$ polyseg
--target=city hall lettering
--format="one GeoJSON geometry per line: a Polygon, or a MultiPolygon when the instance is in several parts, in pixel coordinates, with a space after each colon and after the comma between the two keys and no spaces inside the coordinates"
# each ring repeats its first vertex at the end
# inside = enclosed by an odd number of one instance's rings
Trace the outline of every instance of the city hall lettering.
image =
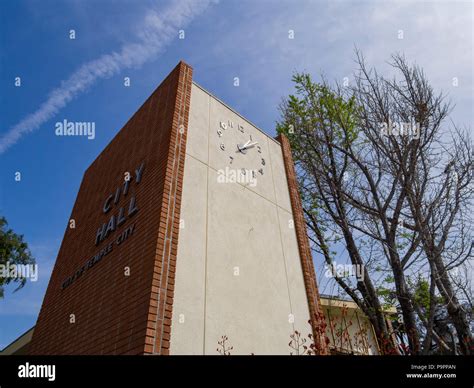
{"type": "MultiPolygon", "coordinates": [[[[129,219],[131,219],[138,211],[136,197],[132,195],[126,205],[119,208],[117,212],[112,215],[108,221],[104,223],[98,228],[95,240],[96,247],[129,219]]],[[[86,272],[94,266],[112,251],[114,245],[120,245],[130,237],[134,233],[135,227],[135,223],[126,228],[119,234],[115,240],[110,242],[105,246],[76,271],[63,282],[61,288],[64,289],[69,286],[86,272]]],[[[120,201],[121,197],[126,197],[133,181],[137,186],[141,181],[144,168],[143,162],[135,171],[134,178],[129,173],[125,173],[125,179],[124,184],[120,186],[111,194],[105,200],[101,210],[105,214],[109,213],[120,201]]]]}
{"type": "MultiPolygon", "coordinates": [[[[110,233],[115,231],[120,226],[129,218],[131,218],[138,210],[135,196],[131,196],[128,206],[122,207],[119,209],[117,214],[113,214],[108,221],[98,228],[95,240],[95,245],[97,245],[107,238],[110,233]]],[[[126,176],[124,184],[120,186],[111,194],[105,199],[102,210],[105,215],[119,202],[122,195],[127,197],[132,177],[126,176]]],[[[141,180],[144,167],[143,163],[139,168],[135,170],[135,184],[139,184],[141,180]]]]}

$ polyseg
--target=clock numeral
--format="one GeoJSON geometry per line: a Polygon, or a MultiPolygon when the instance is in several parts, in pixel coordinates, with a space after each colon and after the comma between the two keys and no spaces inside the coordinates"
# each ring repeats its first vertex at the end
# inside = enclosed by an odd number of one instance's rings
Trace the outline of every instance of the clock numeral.
{"type": "Polygon", "coordinates": [[[262,160],[262,165],[265,165],[266,163],[264,158],[260,159],[262,160]]]}
{"type": "Polygon", "coordinates": [[[234,158],[231,156],[229,156],[230,160],[230,164],[232,164],[234,158]]]}
{"type": "Polygon", "coordinates": [[[221,137],[223,136],[223,134],[222,130],[218,129],[217,132],[218,136],[221,137]]]}
{"type": "Polygon", "coordinates": [[[261,175],[265,174],[264,173],[263,169],[262,168],[258,170],[261,175]]]}
{"type": "Polygon", "coordinates": [[[234,127],[233,122],[234,121],[229,120],[228,124],[229,128],[233,128],[234,127]]]}
{"type": "Polygon", "coordinates": [[[228,126],[227,123],[226,123],[222,121],[220,123],[221,128],[225,130],[229,127],[228,126]]]}
{"type": "Polygon", "coordinates": [[[252,178],[255,179],[256,178],[256,174],[255,170],[252,170],[252,178]]]}
{"type": "Polygon", "coordinates": [[[241,170],[242,175],[246,176],[244,175],[246,175],[246,170],[247,169],[243,168],[241,170]]]}
{"type": "Polygon", "coordinates": [[[244,129],[242,125],[241,126],[239,123],[238,128],[241,133],[244,133],[244,129]]]}
{"type": "Polygon", "coordinates": [[[261,150],[261,146],[257,145],[257,149],[258,153],[259,153],[263,152],[261,150]]]}
{"type": "Polygon", "coordinates": [[[220,143],[220,149],[223,151],[225,151],[225,147],[224,143],[220,143]]]}
{"type": "Polygon", "coordinates": [[[253,141],[252,136],[250,133],[249,137],[250,135],[250,141],[252,142],[253,141]]]}

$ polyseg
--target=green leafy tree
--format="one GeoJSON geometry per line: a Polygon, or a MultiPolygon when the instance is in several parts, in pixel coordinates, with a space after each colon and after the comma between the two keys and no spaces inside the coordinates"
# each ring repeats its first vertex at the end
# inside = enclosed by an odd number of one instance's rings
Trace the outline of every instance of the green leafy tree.
{"type": "MultiPolygon", "coordinates": [[[[23,239],[23,235],[16,234],[13,230],[8,228],[8,223],[5,217],[0,217],[0,265],[3,269],[8,265],[31,265],[35,264],[35,260],[30,251],[27,244],[23,239]]],[[[4,286],[12,282],[19,283],[17,288],[14,290],[16,291],[23,287],[26,283],[26,278],[22,277],[13,277],[0,276],[0,297],[3,298],[4,294],[4,286]]]]}
{"type": "Polygon", "coordinates": [[[363,267],[363,277],[356,280],[334,274],[334,280],[358,305],[369,318],[381,344],[389,344],[385,352],[391,353],[390,335],[383,310],[390,304],[399,311],[408,345],[406,351],[412,355],[430,351],[432,338],[440,348],[448,346],[434,327],[436,307],[444,309],[457,333],[457,340],[452,352],[471,353],[472,339],[466,305],[472,305],[465,281],[454,278],[472,259],[472,200],[474,192],[472,141],[468,131],[445,127],[451,107],[442,94],[435,93],[420,67],[408,64],[402,55],[394,55],[390,63],[396,75],[390,79],[384,78],[374,69],[367,69],[361,54],[357,52],[358,69],[351,86],[331,85],[325,79],[315,83],[309,74],[297,74],[293,77],[296,93],[284,100],[280,107],[281,118],[276,131],[287,136],[291,145],[305,214],[313,250],[322,255],[329,267],[335,262],[335,252],[345,252],[352,265],[363,267]],[[421,272],[426,280],[415,286],[409,282],[421,272]]]}
{"type": "Polygon", "coordinates": [[[296,94],[290,96],[281,106],[282,120],[277,125],[277,131],[287,136],[292,148],[305,215],[309,226],[309,235],[314,251],[322,255],[329,266],[334,264],[337,244],[345,244],[351,262],[364,270],[364,277],[354,284],[344,277],[335,275],[335,279],[339,286],[353,299],[369,318],[376,334],[383,353],[389,354],[397,352],[396,346],[393,342],[386,322],[384,310],[372,278],[367,270],[366,261],[359,242],[354,231],[355,223],[342,193],[346,174],[354,174],[353,165],[349,154],[355,148],[359,149],[364,147],[359,138],[358,109],[354,98],[344,96],[325,82],[319,83],[313,82],[309,74],[295,74],[293,78],[296,94]]]}

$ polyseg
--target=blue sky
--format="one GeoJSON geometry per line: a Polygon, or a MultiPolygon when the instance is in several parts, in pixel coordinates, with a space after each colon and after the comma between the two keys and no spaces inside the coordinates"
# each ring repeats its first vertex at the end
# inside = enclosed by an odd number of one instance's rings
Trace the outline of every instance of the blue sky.
{"type": "MultiPolygon", "coordinates": [[[[178,62],[182,58],[194,68],[194,80],[234,108],[261,128],[273,136],[279,100],[292,91],[291,76],[294,71],[308,71],[316,77],[321,73],[331,80],[353,79],[355,46],[362,50],[369,64],[384,74],[391,74],[387,62],[391,53],[399,51],[424,68],[434,87],[447,93],[455,104],[452,117],[457,124],[472,126],[474,116],[473,77],[473,6],[471,2],[441,1],[281,1],[257,0],[251,1],[223,0],[219,2],[194,0],[178,2],[143,0],[104,0],[98,1],[60,0],[24,1],[0,0],[0,214],[5,215],[13,229],[25,236],[39,265],[39,280],[16,293],[8,288],[4,299],[0,301],[0,349],[35,324],[56,255],[85,169],[178,62]],[[72,121],[92,121],[96,123],[96,139],[54,136],[55,123],[66,119],[72,121]],[[123,87],[123,77],[131,77],[131,87],[123,87]],[[71,28],[76,31],[76,40],[68,39],[71,28]],[[14,85],[15,77],[21,77],[21,88],[14,85]],[[179,29],[185,30],[185,39],[178,39],[179,29]],[[21,172],[21,182],[15,182],[15,172],[21,172]],[[240,86],[233,86],[234,77],[240,77],[240,86]],[[294,30],[294,39],[288,39],[288,30],[294,30]],[[458,78],[458,86],[453,85],[453,77],[458,78]]],[[[323,271],[322,265],[317,262],[319,277],[323,271]]]]}

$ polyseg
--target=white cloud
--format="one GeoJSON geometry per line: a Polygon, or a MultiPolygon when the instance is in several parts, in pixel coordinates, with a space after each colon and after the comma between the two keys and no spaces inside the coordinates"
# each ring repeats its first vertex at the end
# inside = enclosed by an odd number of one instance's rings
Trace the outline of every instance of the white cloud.
{"type": "Polygon", "coordinates": [[[161,11],[154,8],[148,10],[136,33],[138,41],[125,44],[118,50],[102,56],[84,64],[67,79],[61,82],[60,86],[52,91],[47,98],[36,111],[27,116],[7,131],[0,139],[0,154],[4,153],[8,148],[14,144],[23,136],[37,129],[56,114],[73,99],[93,85],[97,80],[110,77],[117,74],[122,70],[128,68],[136,68],[151,60],[156,59],[157,55],[177,36],[178,30],[183,28],[208,7],[212,0],[183,0],[178,2],[174,2],[166,9],[161,11]]]}
{"type": "Polygon", "coordinates": [[[329,80],[336,79],[340,81],[346,76],[350,78],[357,65],[353,62],[355,46],[362,50],[369,66],[375,66],[381,74],[390,75],[392,69],[386,63],[394,52],[405,52],[408,62],[415,62],[422,67],[436,90],[442,90],[448,93],[457,106],[453,113],[454,120],[462,125],[472,123],[473,85],[472,27],[473,21],[473,2],[425,1],[307,1],[288,2],[282,1],[270,8],[266,3],[244,3],[243,8],[258,8],[260,12],[252,11],[252,18],[243,10],[237,29],[233,24],[224,34],[220,34],[211,50],[213,58],[236,58],[236,51],[243,61],[234,60],[235,73],[241,77],[241,87],[235,91],[236,99],[232,105],[240,105],[239,109],[252,111],[256,103],[265,99],[266,103],[262,105],[257,118],[248,117],[258,123],[264,115],[267,119],[277,117],[276,108],[279,99],[292,91],[291,76],[293,71],[308,71],[316,77],[323,71],[329,80]],[[294,29],[296,37],[292,40],[288,39],[288,29],[294,29]],[[452,77],[459,77],[459,87],[452,87],[452,77]],[[403,30],[403,39],[398,39],[398,30],[403,30]]]}

